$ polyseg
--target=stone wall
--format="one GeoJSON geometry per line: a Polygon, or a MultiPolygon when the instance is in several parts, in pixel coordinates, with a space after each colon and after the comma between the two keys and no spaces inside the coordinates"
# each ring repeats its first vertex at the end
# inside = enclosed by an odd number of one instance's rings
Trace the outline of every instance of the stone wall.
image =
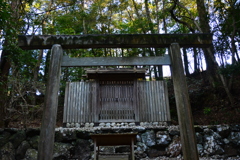
{"type": "MultiPolygon", "coordinates": [[[[93,142],[90,137],[90,133],[115,133],[138,132],[135,148],[135,157],[140,160],[153,159],[182,159],[181,145],[180,140],[180,134],[178,126],[156,125],[142,124],[141,126],[132,126],[124,125],[112,127],[109,125],[104,125],[96,127],[89,125],[87,127],[77,128],[56,128],[53,160],[86,160],[93,159],[93,142]]],[[[215,126],[195,126],[198,150],[201,159],[240,159],[240,125],[219,125],[215,126]]],[[[0,129],[0,160],[33,160],[37,159],[37,154],[40,129],[28,129],[24,130],[12,129],[0,129]]],[[[122,153],[130,151],[128,147],[117,146],[115,147],[101,147],[99,152],[118,153],[122,153]]]]}

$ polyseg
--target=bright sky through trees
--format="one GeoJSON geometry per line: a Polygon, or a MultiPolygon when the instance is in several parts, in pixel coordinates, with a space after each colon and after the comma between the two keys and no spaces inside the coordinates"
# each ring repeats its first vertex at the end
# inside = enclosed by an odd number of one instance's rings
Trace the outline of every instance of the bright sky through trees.
{"type": "MultiPolygon", "coordinates": [[[[35,35],[39,34],[58,35],[108,34],[172,34],[211,33],[214,35],[212,41],[213,45],[210,49],[188,48],[182,48],[183,60],[187,77],[191,73],[198,73],[205,69],[207,73],[207,79],[214,88],[218,84],[223,85],[226,92],[231,88],[231,73],[223,75],[221,69],[228,68],[228,63],[231,62],[233,66],[238,64],[240,59],[240,15],[240,0],[234,0],[161,0],[72,0],[29,0],[25,1],[19,0],[0,0],[0,27],[1,49],[0,54],[1,58],[0,65],[0,97],[4,97],[0,104],[0,115],[4,114],[2,109],[6,108],[3,104],[9,106],[11,101],[5,101],[10,94],[18,94],[13,86],[17,84],[30,84],[27,88],[22,87],[21,92],[35,93],[37,89],[42,95],[44,92],[44,87],[47,80],[48,65],[50,54],[49,50],[43,50],[22,51],[17,46],[17,35],[35,35]],[[22,81],[12,81],[17,79],[22,81]]],[[[136,48],[112,49],[100,48],[98,49],[89,49],[65,50],[64,54],[73,57],[93,57],[116,56],[128,57],[135,56],[160,56],[166,53],[168,49],[148,48],[136,48]]],[[[66,81],[79,81],[84,73],[82,68],[64,68],[62,71],[62,87],[66,81]]],[[[161,79],[162,68],[159,66],[151,66],[149,69],[150,79],[161,79]]],[[[163,74],[169,76],[169,71],[164,66],[163,74]]],[[[59,93],[64,94],[63,86],[59,93]]],[[[31,103],[34,103],[34,97],[31,103]]],[[[0,118],[0,127],[2,121],[0,118]]]]}

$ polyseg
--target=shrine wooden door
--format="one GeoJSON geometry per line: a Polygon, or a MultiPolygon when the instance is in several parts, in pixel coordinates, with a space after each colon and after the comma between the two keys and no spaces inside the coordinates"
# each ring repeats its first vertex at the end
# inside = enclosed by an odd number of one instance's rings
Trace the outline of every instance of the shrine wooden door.
{"type": "Polygon", "coordinates": [[[99,86],[99,122],[110,122],[108,121],[115,122],[131,122],[135,121],[135,111],[134,106],[135,102],[134,93],[134,81],[100,81],[99,86]]]}

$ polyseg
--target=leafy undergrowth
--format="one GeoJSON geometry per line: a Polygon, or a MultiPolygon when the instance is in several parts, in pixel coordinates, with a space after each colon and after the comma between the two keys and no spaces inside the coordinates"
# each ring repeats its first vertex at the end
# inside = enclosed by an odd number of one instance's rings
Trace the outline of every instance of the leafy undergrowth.
{"type": "MultiPolygon", "coordinates": [[[[206,125],[229,124],[240,124],[240,80],[240,75],[234,77],[231,92],[232,96],[234,100],[234,104],[232,106],[224,89],[220,84],[215,90],[207,83],[205,73],[200,73],[196,75],[191,75],[187,80],[189,94],[192,111],[193,119],[195,125],[206,125]]],[[[170,80],[169,85],[169,90],[170,104],[172,123],[177,125],[177,113],[172,83],[170,80]]]]}
{"type": "MultiPolygon", "coordinates": [[[[187,81],[193,116],[194,124],[199,125],[206,125],[229,124],[240,124],[240,75],[236,76],[233,80],[233,85],[231,92],[234,100],[234,104],[232,107],[229,101],[225,91],[221,85],[215,89],[211,88],[209,84],[207,83],[205,73],[198,73],[200,74],[188,76],[187,81]]],[[[33,115],[26,119],[22,118],[19,118],[9,123],[8,127],[21,128],[36,128],[40,127],[41,123],[42,111],[39,111],[37,114],[33,115]]],[[[171,78],[169,81],[168,79],[170,109],[171,113],[172,124],[178,124],[177,112],[176,107],[174,95],[174,91],[173,86],[171,78]]],[[[63,96],[60,100],[60,105],[58,109],[57,123],[56,126],[58,127],[62,127],[63,115],[63,96]]]]}

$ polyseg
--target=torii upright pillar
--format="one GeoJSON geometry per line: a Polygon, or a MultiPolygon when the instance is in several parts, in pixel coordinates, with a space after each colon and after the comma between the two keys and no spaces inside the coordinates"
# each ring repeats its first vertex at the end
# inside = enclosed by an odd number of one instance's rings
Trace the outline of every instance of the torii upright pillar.
{"type": "Polygon", "coordinates": [[[182,60],[181,55],[180,48],[178,43],[172,43],[170,46],[170,55],[172,63],[172,73],[174,90],[175,96],[178,115],[178,118],[180,130],[180,134],[182,146],[182,148],[184,160],[198,160],[199,158],[196,141],[196,137],[194,128],[190,102],[187,87],[186,79],[184,73],[182,60]]]}
{"type": "Polygon", "coordinates": [[[54,143],[55,131],[56,120],[58,104],[58,95],[60,80],[61,64],[62,60],[63,52],[61,45],[56,44],[52,46],[51,53],[51,58],[50,62],[48,79],[46,91],[43,115],[40,133],[40,138],[38,146],[38,160],[52,160],[54,143]]]}
{"type": "MultiPolygon", "coordinates": [[[[212,44],[211,38],[213,34],[152,34],[119,34],[115,35],[36,35],[18,36],[18,44],[20,48],[28,50],[37,49],[52,49],[51,64],[49,75],[49,80],[47,84],[47,89],[45,97],[45,104],[41,129],[39,147],[38,160],[51,160],[53,149],[56,119],[58,100],[58,93],[60,77],[60,65],[62,57],[62,48],[67,49],[94,48],[147,48],[151,47],[156,48],[161,48],[170,47],[171,52],[170,53],[172,60],[173,80],[179,120],[181,136],[183,147],[183,155],[185,160],[194,160],[198,158],[196,143],[191,110],[185,77],[183,69],[179,45],[182,47],[194,47],[205,48],[211,46],[212,44]],[[175,41],[177,43],[170,44],[175,41]],[[62,44],[60,45],[55,45],[53,44],[62,44]],[[201,39],[201,42],[198,40],[201,39]]],[[[159,61],[155,57],[156,63],[151,63],[151,65],[159,65],[159,61]]],[[[119,61],[121,65],[124,63],[123,59],[127,57],[123,57],[119,61]]],[[[88,63],[89,62],[84,62],[87,66],[92,65],[92,63],[88,63]]],[[[131,65],[147,65],[145,64],[135,64],[131,63],[131,65]]],[[[67,66],[72,66],[72,62],[69,62],[67,66]]],[[[97,58],[103,58],[102,56],[97,58]]],[[[119,59],[121,57],[115,57],[119,59]]],[[[104,63],[108,61],[105,60],[104,63]]]]}

